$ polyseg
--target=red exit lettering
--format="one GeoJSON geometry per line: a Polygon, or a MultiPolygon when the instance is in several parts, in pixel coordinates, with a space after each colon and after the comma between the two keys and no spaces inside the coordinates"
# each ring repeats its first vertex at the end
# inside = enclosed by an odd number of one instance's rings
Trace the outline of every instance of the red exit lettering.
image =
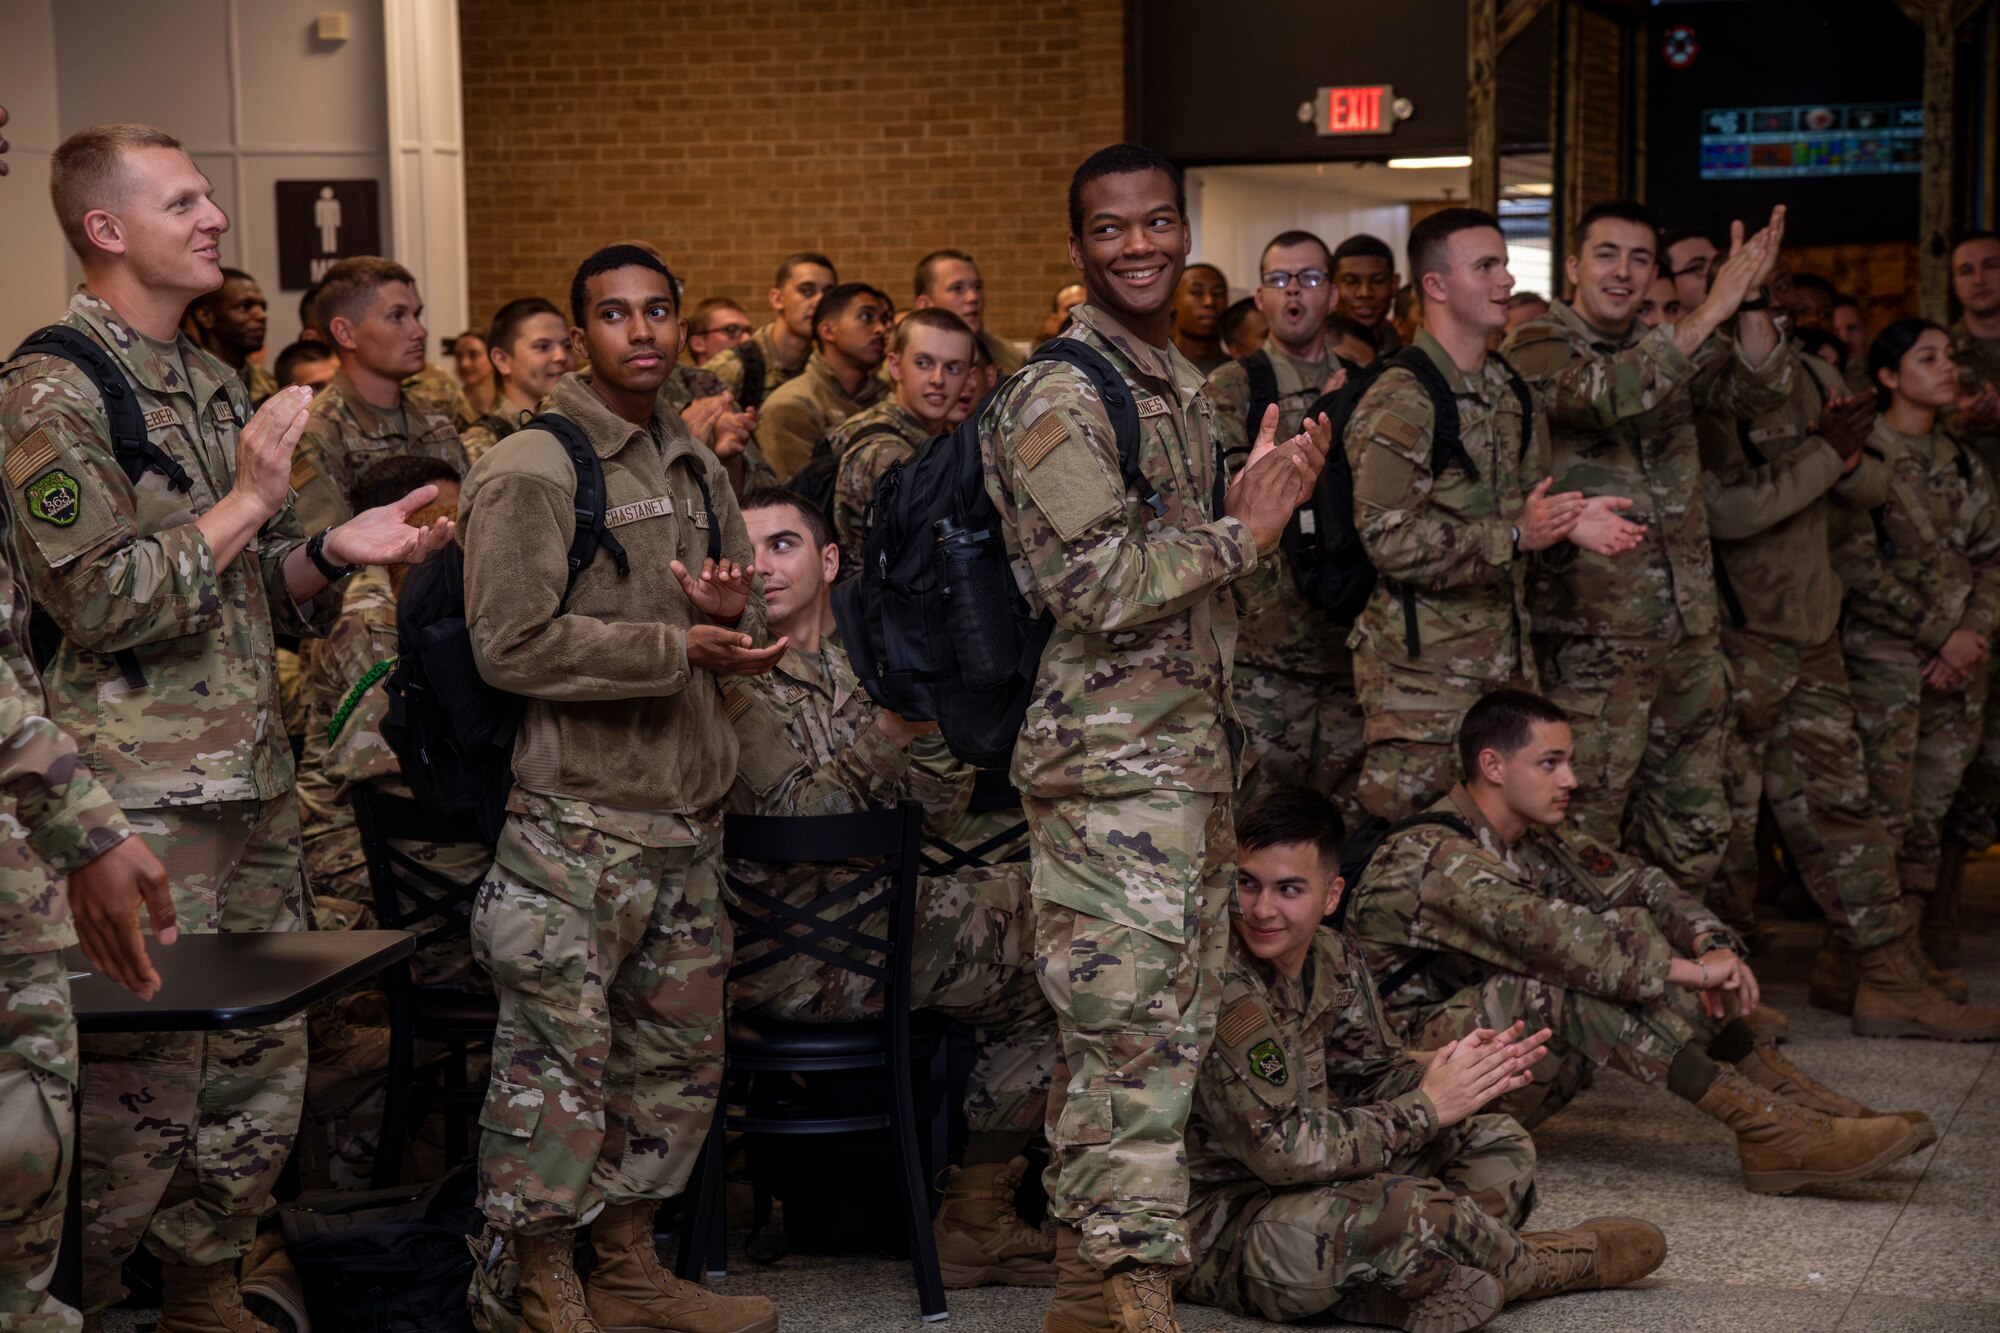
{"type": "Polygon", "coordinates": [[[1376,133],[1382,130],[1382,104],[1384,85],[1328,89],[1327,133],[1337,134],[1354,133],[1376,133]]]}

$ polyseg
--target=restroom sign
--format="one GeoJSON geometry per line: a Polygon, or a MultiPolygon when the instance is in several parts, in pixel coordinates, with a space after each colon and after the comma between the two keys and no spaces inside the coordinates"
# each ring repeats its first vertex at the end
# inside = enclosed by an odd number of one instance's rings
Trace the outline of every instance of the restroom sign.
{"type": "Polygon", "coordinates": [[[276,208],[281,290],[303,291],[317,283],[335,262],[349,257],[381,254],[378,181],[366,180],[277,181],[276,208]]]}

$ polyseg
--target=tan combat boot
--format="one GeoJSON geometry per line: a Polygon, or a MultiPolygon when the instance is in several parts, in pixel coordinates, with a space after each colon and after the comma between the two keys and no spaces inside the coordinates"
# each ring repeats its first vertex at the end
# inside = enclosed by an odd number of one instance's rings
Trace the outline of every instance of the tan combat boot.
{"type": "Polygon", "coordinates": [[[943,1285],[949,1290],[994,1285],[1049,1287],[1056,1285],[1055,1238],[1026,1224],[1016,1212],[1014,1198],[1028,1165],[1026,1157],[1016,1157],[1006,1165],[985,1164],[955,1169],[943,1191],[943,1199],[934,1222],[934,1236],[943,1285]]]}
{"type": "Polygon", "coordinates": [[[1476,1268],[1451,1263],[1445,1271],[1444,1280],[1419,1294],[1403,1290],[1392,1290],[1377,1282],[1367,1282],[1341,1298],[1331,1309],[1336,1317],[1348,1323],[1388,1325],[1404,1329],[1406,1333],[1469,1333],[1488,1324],[1506,1303],[1502,1286],[1494,1276],[1476,1268]]]}
{"type": "Polygon", "coordinates": [[[1059,1225],[1056,1230],[1056,1289],[1042,1326],[1043,1333],[1182,1333],[1173,1313],[1172,1270],[1163,1266],[1143,1266],[1107,1276],[1080,1253],[1081,1234],[1076,1228],[1059,1225]]]}
{"type": "Polygon", "coordinates": [[[1808,1000],[1811,1005],[1845,1016],[1852,1015],[1860,980],[1858,966],[1852,949],[1829,928],[1814,959],[1809,975],[1808,1000]]]}
{"type": "Polygon", "coordinates": [[[1776,1044],[1787,1041],[1789,1036],[1789,1019],[1784,1012],[1763,1004],[1759,1004],[1742,1017],[1760,1043],[1776,1044]]]}
{"type": "Polygon", "coordinates": [[[1520,1240],[1528,1247],[1534,1264],[1526,1289],[1515,1294],[1514,1300],[1538,1299],[1573,1291],[1621,1287],[1655,1272],[1666,1256],[1666,1240],[1659,1227],[1639,1219],[1617,1216],[1588,1219],[1568,1229],[1520,1233],[1520,1240]]]}
{"type": "Polygon", "coordinates": [[[1925,978],[1922,962],[1906,940],[1896,940],[1858,956],[1861,981],[1853,1010],[1852,1031],[1863,1036],[1915,1036],[1964,1041],[2000,1040],[2000,1010],[1952,1001],[1925,978]]]}
{"type": "Polygon", "coordinates": [[[162,1264],[163,1289],[162,1308],[156,1333],[279,1333],[275,1327],[256,1318],[242,1303],[235,1259],[198,1267],[162,1264]]]}
{"type": "Polygon", "coordinates": [[[1877,1111],[1816,1081],[1795,1066],[1771,1045],[1760,1043],[1751,1054],[1735,1063],[1736,1070],[1754,1083],[1779,1094],[1788,1100],[1831,1117],[1866,1119],[1888,1116],[1902,1119],[1917,1127],[1920,1134],[1919,1150],[1936,1142],[1938,1135],[1926,1112],[1912,1110],[1888,1112],[1877,1111]]]}
{"type": "MultiPolygon", "coordinates": [[[[1961,973],[1941,967],[1936,963],[1923,943],[1921,930],[1914,926],[1904,937],[1904,942],[1916,959],[1926,983],[1936,989],[1948,999],[1961,1004],[1968,1003],[1970,996],[1969,986],[1961,973]]],[[[1921,920],[1921,908],[1911,913],[1912,921],[1921,920]]]]}
{"type": "Polygon", "coordinates": [[[1745,1185],[1753,1193],[1784,1194],[1812,1184],[1838,1183],[1870,1175],[1915,1150],[1922,1136],[1911,1123],[1895,1117],[1860,1119],[1828,1116],[1796,1104],[1744,1077],[1726,1063],[1718,1063],[1719,1076],[1695,1106],[1734,1131],[1745,1185]]]}
{"type": "Polygon", "coordinates": [[[653,1234],[654,1202],[606,1205],[590,1226],[597,1262],[587,1284],[589,1311],[608,1333],[645,1333],[666,1329],[674,1333],[776,1333],[779,1318],[768,1298],[722,1296],[672,1274],[660,1264],[653,1234]]]}
{"type": "Polygon", "coordinates": [[[509,1241],[518,1271],[521,1333],[606,1333],[586,1304],[582,1283],[575,1270],[573,1257],[574,1231],[565,1230],[535,1235],[513,1235],[509,1241]]]}

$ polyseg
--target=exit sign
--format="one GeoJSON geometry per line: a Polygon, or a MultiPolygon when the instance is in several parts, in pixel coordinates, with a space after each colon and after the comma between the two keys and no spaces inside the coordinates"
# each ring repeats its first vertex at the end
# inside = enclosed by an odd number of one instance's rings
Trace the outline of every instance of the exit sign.
{"type": "Polygon", "coordinates": [[[1339,87],[1323,87],[1317,90],[1313,113],[1313,122],[1317,133],[1322,136],[1365,135],[1389,133],[1401,117],[1391,85],[1362,85],[1339,87]]]}

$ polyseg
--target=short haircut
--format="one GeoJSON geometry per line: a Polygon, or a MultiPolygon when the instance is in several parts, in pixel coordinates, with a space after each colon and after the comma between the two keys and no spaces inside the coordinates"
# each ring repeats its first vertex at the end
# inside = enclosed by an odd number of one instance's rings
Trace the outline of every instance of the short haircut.
{"type": "Polygon", "coordinates": [[[323,283],[315,282],[302,293],[298,305],[298,314],[301,330],[324,334],[324,328],[319,322],[319,299],[323,283]]]}
{"type": "Polygon", "coordinates": [[[666,281],[670,297],[674,299],[678,308],[678,282],[663,260],[651,249],[628,243],[621,243],[602,247],[584,259],[576,271],[571,284],[569,297],[573,324],[580,327],[585,324],[585,311],[588,303],[587,283],[590,278],[626,267],[640,267],[655,273],[666,281]]]}
{"type": "Polygon", "coordinates": [[[1613,220],[1626,222],[1645,227],[1653,234],[1655,259],[1663,264],[1665,249],[1660,243],[1660,229],[1655,215],[1641,204],[1630,200],[1611,200],[1598,203],[1586,209],[1578,220],[1576,232],[1575,252],[1580,254],[1588,238],[1591,228],[1599,222],[1613,220]]]}
{"type": "Polygon", "coordinates": [[[1844,340],[1825,330],[1817,328],[1802,328],[1795,331],[1794,335],[1802,351],[1811,356],[1820,356],[1823,351],[1830,349],[1835,353],[1834,365],[1844,372],[1849,350],[1844,340]]]}
{"type": "Polygon", "coordinates": [[[1219,325],[1219,336],[1224,342],[1237,343],[1244,324],[1251,315],[1259,313],[1253,297],[1245,297],[1233,303],[1225,310],[1219,325]]]}
{"type": "Polygon", "coordinates": [[[58,146],[50,157],[49,174],[52,205],[66,239],[79,257],[88,258],[93,251],[82,223],[86,213],[116,206],[122,199],[126,183],[123,156],[127,150],[161,148],[185,151],[179,139],[152,126],[134,123],[115,123],[90,127],[73,133],[58,146]]]}
{"type": "Polygon", "coordinates": [[[1281,786],[1266,791],[1236,817],[1236,839],[1239,855],[1279,846],[1313,844],[1324,865],[1338,867],[1345,838],[1344,824],[1337,808],[1320,793],[1297,786],[1281,786]]]}
{"type": "Polygon", "coordinates": [[[782,486],[767,485],[751,489],[742,498],[738,507],[743,514],[771,508],[790,507],[797,511],[816,549],[822,551],[837,540],[831,522],[820,506],[804,494],[782,486]]]}
{"type": "Polygon", "coordinates": [[[816,341],[819,327],[825,321],[838,319],[857,301],[865,297],[872,297],[882,302],[884,306],[893,310],[893,302],[886,294],[868,283],[853,282],[836,284],[821,295],[815,306],[812,318],[812,325],[816,341]]]}
{"type": "Polygon", "coordinates": [[[816,252],[795,252],[786,256],[779,264],[773,286],[782,289],[797,268],[810,265],[825,268],[838,283],[838,273],[832,261],[823,254],[816,252]]]}
{"type": "Polygon", "coordinates": [[[1172,186],[1176,211],[1184,220],[1186,216],[1185,186],[1179,171],[1162,155],[1155,150],[1134,144],[1122,143],[1105,147],[1090,155],[1075,170],[1070,183],[1067,200],[1070,234],[1078,237],[1083,231],[1083,188],[1091,182],[1106,176],[1158,171],[1166,175],[1172,186]]]}
{"type": "Polygon", "coordinates": [[[1569,718],[1561,708],[1542,696],[1524,689],[1505,688],[1486,695],[1469,708],[1460,724],[1458,735],[1458,751],[1464,777],[1469,778],[1477,772],[1477,757],[1483,750],[1491,749],[1508,758],[1532,740],[1534,726],[1538,724],[1569,723],[1569,718]]]}
{"type": "Polygon", "coordinates": [[[1397,318],[1407,317],[1411,311],[1421,305],[1422,298],[1420,289],[1412,282],[1407,282],[1398,289],[1392,302],[1392,315],[1397,318]]]}
{"type": "Polygon", "coordinates": [[[415,289],[417,280],[407,268],[382,256],[356,256],[338,261],[327,270],[314,297],[313,306],[318,328],[328,332],[334,318],[358,319],[379,289],[389,284],[404,283],[415,289]]]}
{"type": "Polygon", "coordinates": [[[1792,278],[1792,285],[1795,291],[1801,288],[1823,294],[1830,304],[1838,304],[1838,292],[1829,280],[1819,275],[1810,273],[1795,273],[1792,278]]]}
{"type": "Polygon", "coordinates": [[[365,468],[356,480],[349,495],[349,501],[356,513],[395,503],[420,487],[428,484],[460,481],[460,473],[451,463],[434,457],[414,455],[399,455],[382,459],[365,468]]]}
{"type": "Polygon", "coordinates": [[[2000,240],[2000,233],[1992,230],[1980,229],[1962,233],[1954,239],[1948,259],[1955,256],[1958,249],[1975,241],[1988,240],[2000,240]]]}
{"type": "Polygon", "coordinates": [[[1374,330],[1345,314],[1335,311],[1327,317],[1325,328],[1328,335],[1334,339],[1353,338],[1379,351],[1379,344],[1374,330]]]}
{"type": "Polygon", "coordinates": [[[1697,229],[1682,228],[1659,232],[1659,258],[1662,271],[1666,276],[1674,276],[1667,268],[1666,256],[1673,247],[1691,240],[1701,240],[1706,241],[1720,252],[1722,247],[1716,244],[1707,233],[1697,229]]]}
{"type": "Polygon", "coordinates": [[[1259,255],[1259,280],[1265,265],[1265,257],[1274,249],[1308,245],[1317,246],[1321,251],[1330,275],[1332,267],[1332,252],[1321,237],[1314,232],[1298,229],[1291,229],[1279,233],[1266,243],[1259,255]]]}
{"type": "Polygon", "coordinates": [[[1358,233],[1344,239],[1332,252],[1332,262],[1336,268],[1341,260],[1352,258],[1379,258],[1394,269],[1394,256],[1389,246],[1379,238],[1367,233],[1358,233]]]}
{"type": "Polygon", "coordinates": [[[1836,292],[1833,301],[1834,308],[1853,307],[1858,311],[1861,303],[1854,296],[1844,293],[1836,292]]]}
{"type": "Polygon", "coordinates": [[[551,302],[541,297],[521,297],[509,301],[498,309],[491,320],[485,334],[485,343],[489,350],[501,350],[511,356],[513,346],[527,321],[537,316],[548,315],[562,319],[561,311],[551,302]]]}
{"type": "Polygon", "coordinates": [[[1890,391],[1880,381],[1879,372],[1883,370],[1899,371],[1902,360],[1926,332],[1943,329],[1936,322],[1919,318],[1906,318],[1892,322],[1880,331],[1869,346],[1867,364],[1870,385],[1874,388],[1878,409],[1886,410],[1892,398],[1890,391]]]}
{"type": "Polygon", "coordinates": [[[337,354],[328,343],[314,340],[299,340],[288,345],[277,355],[272,366],[272,374],[281,387],[288,386],[292,383],[292,372],[303,363],[335,360],[337,354]]]}
{"type": "Polygon", "coordinates": [[[1417,283],[1426,273],[1443,272],[1447,247],[1451,237],[1466,231],[1480,229],[1500,230],[1499,219],[1487,211],[1468,207],[1449,207],[1434,212],[1420,220],[1411,230],[1407,245],[1412,281],[1417,283]]]}
{"type": "Polygon", "coordinates": [[[918,261],[915,270],[914,293],[918,298],[928,295],[935,280],[935,268],[943,262],[949,260],[966,263],[977,269],[976,260],[967,252],[953,248],[942,248],[928,253],[918,261]]]}
{"type": "Polygon", "coordinates": [[[189,311],[203,310],[212,311],[219,307],[222,293],[230,281],[245,281],[256,285],[256,279],[248,273],[235,268],[223,267],[221,271],[223,283],[216,288],[195,298],[190,304],[189,311]]]}
{"type": "Polygon", "coordinates": [[[747,312],[743,306],[730,298],[711,296],[698,303],[689,316],[690,326],[697,331],[701,331],[697,326],[717,311],[728,310],[747,316],[747,312]]]}
{"type": "Polygon", "coordinates": [[[1525,290],[1515,292],[1508,298],[1507,306],[1510,310],[1517,309],[1534,304],[1549,305],[1548,299],[1539,292],[1525,290]]]}
{"type": "Polygon", "coordinates": [[[939,307],[927,307],[909,312],[897,325],[891,336],[890,350],[899,354],[904,351],[912,330],[916,328],[931,328],[946,333],[963,335],[976,347],[980,341],[963,319],[953,312],[939,307]]]}

